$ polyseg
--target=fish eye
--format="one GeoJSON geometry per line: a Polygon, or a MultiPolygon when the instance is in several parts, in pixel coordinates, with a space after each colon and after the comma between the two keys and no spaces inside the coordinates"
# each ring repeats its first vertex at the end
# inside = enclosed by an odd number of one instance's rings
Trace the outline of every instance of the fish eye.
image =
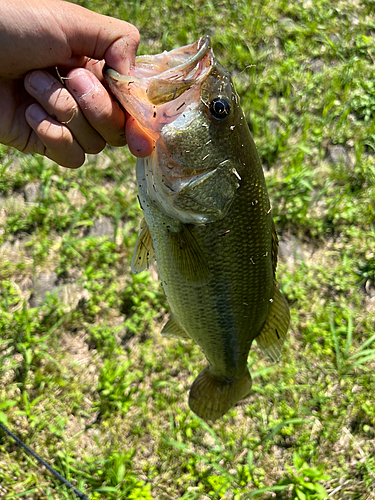
{"type": "Polygon", "coordinates": [[[209,109],[210,113],[215,119],[223,121],[224,120],[230,115],[231,107],[228,101],[220,97],[219,97],[212,100],[209,106],[209,109]]]}

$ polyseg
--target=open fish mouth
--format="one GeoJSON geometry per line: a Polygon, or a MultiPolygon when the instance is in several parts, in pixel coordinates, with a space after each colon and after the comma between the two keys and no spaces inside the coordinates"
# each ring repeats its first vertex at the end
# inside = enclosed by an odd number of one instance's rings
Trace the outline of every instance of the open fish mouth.
{"type": "Polygon", "coordinates": [[[156,141],[158,132],[162,126],[175,120],[190,104],[199,103],[200,86],[210,72],[214,61],[214,57],[209,36],[204,36],[193,44],[156,55],[148,56],[138,56],[130,71],[130,75],[122,75],[110,68],[105,68],[104,76],[111,90],[122,105],[138,122],[142,129],[156,141]]]}
{"type": "Polygon", "coordinates": [[[184,223],[200,224],[212,221],[224,216],[239,185],[238,180],[233,174],[229,174],[227,191],[220,194],[220,201],[201,200],[198,204],[199,193],[210,185],[214,189],[215,182],[219,178],[224,182],[227,175],[227,153],[219,148],[217,143],[219,130],[224,127],[228,130],[231,122],[229,118],[232,105],[232,93],[229,75],[215,58],[209,36],[204,36],[193,44],[156,55],[137,57],[129,75],[122,75],[110,68],[104,69],[104,76],[111,90],[123,107],[133,116],[145,133],[155,141],[155,146],[151,156],[137,162],[137,178],[140,184],[145,183],[145,190],[152,201],[165,214],[184,223]],[[213,115],[212,106],[219,100],[224,118],[213,115]]]}

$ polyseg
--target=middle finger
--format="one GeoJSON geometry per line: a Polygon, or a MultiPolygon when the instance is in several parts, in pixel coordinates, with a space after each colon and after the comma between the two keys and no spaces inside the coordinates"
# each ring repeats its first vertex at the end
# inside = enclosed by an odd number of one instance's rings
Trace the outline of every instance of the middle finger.
{"type": "Polygon", "coordinates": [[[45,71],[37,70],[28,74],[25,79],[25,87],[28,93],[34,97],[50,116],[68,127],[79,144],[86,153],[97,153],[105,147],[105,141],[97,131],[88,123],[76,101],[72,95],[61,82],[45,71]]]}

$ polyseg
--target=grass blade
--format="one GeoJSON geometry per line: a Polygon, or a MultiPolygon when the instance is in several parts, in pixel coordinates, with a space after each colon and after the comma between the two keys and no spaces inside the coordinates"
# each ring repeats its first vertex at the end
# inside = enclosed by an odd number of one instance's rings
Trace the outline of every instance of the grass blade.
{"type": "Polygon", "coordinates": [[[349,350],[351,346],[352,340],[353,326],[353,322],[351,317],[349,317],[348,320],[347,334],[345,350],[344,354],[345,360],[348,356],[349,350]]]}
{"type": "Polygon", "coordinates": [[[289,487],[288,485],[282,486],[284,485],[276,485],[278,486],[274,486],[261,488],[248,494],[244,496],[241,500],[246,500],[250,498],[253,498],[263,493],[269,492],[280,491],[284,491],[290,488],[289,487]]]}
{"type": "Polygon", "coordinates": [[[284,426],[292,424],[300,424],[307,423],[311,424],[311,422],[309,419],[297,418],[292,418],[294,419],[289,419],[282,422],[270,428],[271,429],[268,435],[266,436],[254,446],[254,449],[262,444],[267,441],[273,438],[284,426]]]}
{"type": "Polygon", "coordinates": [[[337,367],[339,374],[341,373],[342,363],[342,358],[340,349],[339,344],[339,342],[334,323],[334,320],[330,316],[329,321],[330,327],[334,342],[335,351],[336,355],[336,359],[337,367]]]}

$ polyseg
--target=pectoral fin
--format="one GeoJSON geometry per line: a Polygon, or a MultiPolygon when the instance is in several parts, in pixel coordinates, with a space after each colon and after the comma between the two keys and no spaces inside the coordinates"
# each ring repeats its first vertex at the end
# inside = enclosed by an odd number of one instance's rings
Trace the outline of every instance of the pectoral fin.
{"type": "Polygon", "coordinates": [[[161,332],[162,336],[169,337],[187,340],[191,340],[191,339],[187,333],[178,325],[173,315],[174,314],[171,314],[167,322],[163,328],[161,332]]]}
{"type": "Polygon", "coordinates": [[[171,249],[169,257],[175,270],[187,281],[193,284],[199,285],[207,283],[210,273],[207,261],[205,256],[198,244],[194,236],[187,225],[181,224],[179,232],[169,231],[170,249],[171,249]]]}
{"type": "Polygon", "coordinates": [[[131,264],[131,270],[134,274],[138,274],[148,268],[154,262],[155,258],[155,253],[153,247],[151,236],[145,219],[143,219],[140,228],[137,242],[135,248],[131,264]]]}
{"type": "Polygon", "coordinates": [[[285,299],[282,295],[279,290],[275,288],[275,292],[269,314],[261,332],[255,339],[259,348],[275,362],[279,361],[283,345],[285,341],[290,319],[289,307],[285,299]]]}

